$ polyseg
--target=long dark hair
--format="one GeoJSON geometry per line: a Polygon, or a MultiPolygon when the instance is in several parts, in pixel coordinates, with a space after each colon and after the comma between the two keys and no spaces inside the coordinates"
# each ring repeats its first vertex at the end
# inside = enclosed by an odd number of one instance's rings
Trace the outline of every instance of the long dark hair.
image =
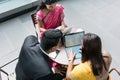
{"type": "Polygon", "coordinates": [[[103,67],[107,70],[104,60],[102,56],[102,46],[100,37],[95,34],[91,33],[88,33],[83,36],[83,40],[82,43],[83,41],[82,54],[82,62],[84,62],[90,60],[91,62],[92,72],[93,70],[94,75],[100,75],[98,74],[102,73],[103,67]]]}
{"type": "Polygon", "coordinates": [[[59,0],[40,0],[40,2],[37,8],[37,11],[41,9],[45,9],[46,7],[45,3],[46,4],[51,4],[57,2],[59,0]]]}

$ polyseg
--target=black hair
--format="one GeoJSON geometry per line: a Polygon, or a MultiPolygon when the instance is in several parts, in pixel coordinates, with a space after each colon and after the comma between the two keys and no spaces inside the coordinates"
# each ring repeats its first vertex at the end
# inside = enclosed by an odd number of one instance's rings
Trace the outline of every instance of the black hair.
{"type": "Polygon", "coordinates": [[[82,62],[84,62],[90,60],[91,62],[92,72],[93,70],[94,75],[100,75],[98,74],[102,73],[103,67],[107,70],[104,60],[102,56],[102,45],[100,37],[95,34],[91,33],[88,33],[84,35],[83,38],[82,43],[83,41],[82,52],[82,62]]]}
{"type": "Polygon", "coordinates": [[[59,0],[40,0],[40,2],[37,8],[37,11],[41,9],[45,9],[46,8],[45,4],[48,4],[49,5],[58,1],[59,0]]]}
{"type": "Polygon", "coordinates": [[[61,38],[62,38],[63,34],[60,30],[56,29],[48,29],[48,30],[44,32],[41,38],[41,46],[44,51],[47,51],[51,48],[57,45],[61,38]]]}

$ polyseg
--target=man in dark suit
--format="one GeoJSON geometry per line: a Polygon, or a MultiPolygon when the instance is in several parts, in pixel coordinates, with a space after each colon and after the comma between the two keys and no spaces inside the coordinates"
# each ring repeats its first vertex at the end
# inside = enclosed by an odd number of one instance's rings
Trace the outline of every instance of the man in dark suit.
{"type": "Polygon", "coordinates": [[[58,71],[60,72],[55,73],[52,71],[50,61],[50,56],[49,58],[48,54],[56,50],[59,46],[59,44],[63,35],[61,31],[59,30],[52,29],[45,31],[43,34],[42,39],[41,37],[41,41],[39,44],[38,39],[34,36],[29,36],[25,39],[22,47],[21,50],[19,57],[19,58],[16,68],[16,80],[62,80],[65,76],[66,75],[66,71],[62,70],[62,69],[58,71]]]}

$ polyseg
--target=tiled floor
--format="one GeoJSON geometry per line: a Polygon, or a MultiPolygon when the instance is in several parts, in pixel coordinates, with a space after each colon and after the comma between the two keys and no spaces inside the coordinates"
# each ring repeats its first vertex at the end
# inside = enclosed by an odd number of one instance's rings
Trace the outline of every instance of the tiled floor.
{"type": "MultiPolygon", "coordinates": [[[[58,2],[60,3],[64,6],[65,16],[65,20],[69,27],[76,27],[83,28],[87,34],[87,32],[90,32],[95,33],[99,35],[101,37],[103,45],[103,49],[109,51],[111,54],[113,59],[112,62],[111,67],[114,67],[120,70],[120,58],[119,60],[120,53],[120,34],[120,9],[120,0],[63,0],[62,2],[58,2]]],[[[9,61],[13,59],[19,55],[20,48],[23,42],[24,38],[28,35],[35,35],[35,34],[32,22],[30,16],[31,12],[15,18],[2,23],[0,23],[0,66],[9,61]]],[[[11,72],[13,71],[16,63],[12,63],[11,65],[5,67],[4,70],[5,70],[10,73],[11,72]]],[[[120,80],[120,77],[114,72],[113,71],[111,75],[113,79],[114,80],[120,80]]],[[[2,80],[7,80],[5,79],[4,79],[2,80]]]]}

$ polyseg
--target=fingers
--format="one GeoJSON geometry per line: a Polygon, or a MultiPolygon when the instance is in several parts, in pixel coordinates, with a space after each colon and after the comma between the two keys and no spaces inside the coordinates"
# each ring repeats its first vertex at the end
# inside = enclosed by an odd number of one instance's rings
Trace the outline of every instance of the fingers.
{"type": "Polygon", "coordinates": [[[66,76],[67,67],[66,69],[63,65],[62,65],[61,64],[60,66],[55,68],[60,68],[56,71],[58,72],[54,72],[59,74],[64,77],[66,76]]]}
{"type": "Polygon", "coordinates": [[[62,26],[61,24],[60,29],[62,32],[65,28],[65,26],[63,25],[62,26]]]}
{"type": "Polygon", "coordinates": [[[68,58],[71,60],[73,60],[76,54],[72,51],[72,50],[71,48],[68,52],[68,58]]]}

